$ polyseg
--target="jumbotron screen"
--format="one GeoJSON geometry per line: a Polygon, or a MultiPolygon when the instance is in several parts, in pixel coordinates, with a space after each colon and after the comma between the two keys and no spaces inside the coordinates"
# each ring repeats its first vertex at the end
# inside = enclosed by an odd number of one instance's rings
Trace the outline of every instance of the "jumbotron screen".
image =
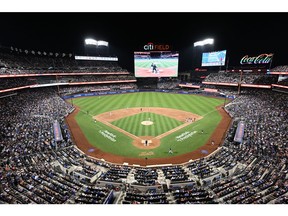
{"type": "Polygon", "coordinates": [[[136,52],[135,50],[134,55],[134,65],[135,77],[177,77],[178,75],[178,71],[179,53],[176,51],[140,51],[136,52]]]}
{"type": "Polygon", "coordinates": [[[225,65],[226,55],[226,50],[224,50],[220,51],[210,52],[202,53],[202,61],[201,66],[223,66],[225,65]]]}

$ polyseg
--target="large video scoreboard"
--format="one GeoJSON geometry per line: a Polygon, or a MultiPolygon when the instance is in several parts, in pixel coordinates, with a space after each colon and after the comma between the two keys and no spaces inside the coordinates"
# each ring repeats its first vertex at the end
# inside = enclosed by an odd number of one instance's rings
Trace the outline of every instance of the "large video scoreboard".
{"type": "Polygon", "coordinates": [[[201,66],[223,66],[225,65],[226,55],[226,50],[224,50],[220,51],[208,52],[202,53],[202,61],[201,66]]]}
{"type": "Polygon", "coordinates": [[[134,54],[134,65],[135,77],[178,77],[178,71],[179,55],[178,51],[135,51],[134,54]]]}

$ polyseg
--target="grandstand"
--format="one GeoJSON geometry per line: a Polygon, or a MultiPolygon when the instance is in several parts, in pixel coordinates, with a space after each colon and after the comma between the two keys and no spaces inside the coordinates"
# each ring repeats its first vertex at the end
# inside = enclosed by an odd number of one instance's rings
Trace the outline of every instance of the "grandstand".
{"type": "Polygon", "coordinates": [[[0,175],[0,204],[151,204],[281,204],[288,202],[288,148],[287,120],[288,116],[287,101],[287,78],[279,81],[277,72],[287,72],[288,66],[277,66],[270,69],[270,73],[260,71],[219,71],[208,74],[201,82],[192,80],[184,81],[177,78],[145,79],[136,79],[132,72],[120,67],[115,61],[77,61],[72,54],[58,56],[47,54],[22,53],[11,49],[0,49],[0,56],[0,175]],[[213,154],[181,164],[145,166],[134,166],[130,164],[114,164],[99,158],[89,157],[77,148],[65,119],[75,110],[75,106],[64,100],[64,96],[85,93],[113,92],[133,89],[182,91],[209,96],[231,98],[231,102],[224,104],[224,108],[233,120],[223,142],[213,154]],[[245,122],[245,129],[240,139],[235,140],[240,122],[245,122]]]}

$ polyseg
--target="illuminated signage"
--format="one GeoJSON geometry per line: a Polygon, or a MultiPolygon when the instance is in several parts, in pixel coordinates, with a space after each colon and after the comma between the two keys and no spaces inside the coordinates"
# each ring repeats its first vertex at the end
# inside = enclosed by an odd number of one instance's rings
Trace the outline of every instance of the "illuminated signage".
{"type": "Polygon", "coordinates": [[[202,84],[213,85],[218,85],[233,86],[238,86],[238,83],[230,83],[216,82],[208,82],[204,81],[203,83],[202,81],[202,84]]]}
{"type": "MultiPolygon", "coordinates": [[[[267,71],[267,74],[275,74],[284,75],[288,75],[288,72],[279,72],[275,71],[271,72],[272,71],[267,71]]],[[[1,76],[0,75],[0,77],[1,77],[1,76]]]]}
{"type": "Polygon", "coordinates": [[[272,84],[272,88],[273,87],[285,88],[288,89],[288,86],[279,85],[275,84],[272,84]]]}
{"type": "Polygon", "coordinates": [[[144,48],[143,46],[144,50],[149,51],[166,51],[170,50],[170,46],[166,44],[155,44],[151,42],[147,43],[145,46],[144,44],[144,48]]]}
{"type": "Polygon", "coordinates": [[[206,72],[208,70],[204,68],[195,68],[195,71],[202,72],[206,72]]]}
{"type": "Polygon", "coordinates": [[[271,85],[262,85],[248,84],[241,84],[241,87],[246,87],[261,88],[271,88],[271,85]]]}
{"type": "Polygon", "coordinates": [[[103,61],[118,61],[118,58],[116,57],[106,57],[90,56],[75,56],[75,60],[87,60],[98,61],[96,60],[103,61]]]}
{"type": "Polygon", "coordinates": [[[246,55],[240,60],[240,64],[267,64],[271,62],[274,54],[272,53],[268,54],[261,54],[257,56],[250,57],[247,55],[246,55]]]}

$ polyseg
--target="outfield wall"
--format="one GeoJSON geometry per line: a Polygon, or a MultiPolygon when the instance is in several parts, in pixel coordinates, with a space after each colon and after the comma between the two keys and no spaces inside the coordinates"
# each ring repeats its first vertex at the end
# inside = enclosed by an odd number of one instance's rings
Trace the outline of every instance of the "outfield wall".
{"type": "MultiPolygon", "coordinates": [[[[186,94],[199,94],[208,96],[212,96],[221,98],[225,98],[225,95],[219,94],[220,93],[202,91],[192,92],[180,90],[172,90],[154,89],[155,90],[149,89],[150,90],[144,89],[135,89],[131,90],[127,90],[111,91],[99,92],[81,93],[70,95],[61,96],[64,100],[81,97],[94,96],[110,95],[121,94],[129,93],[144,92],[158,92],[167,93],[186,94]]],[[[234,99],[234,97],[232,96],[227,96],[228,99],[234,99]]]]}

